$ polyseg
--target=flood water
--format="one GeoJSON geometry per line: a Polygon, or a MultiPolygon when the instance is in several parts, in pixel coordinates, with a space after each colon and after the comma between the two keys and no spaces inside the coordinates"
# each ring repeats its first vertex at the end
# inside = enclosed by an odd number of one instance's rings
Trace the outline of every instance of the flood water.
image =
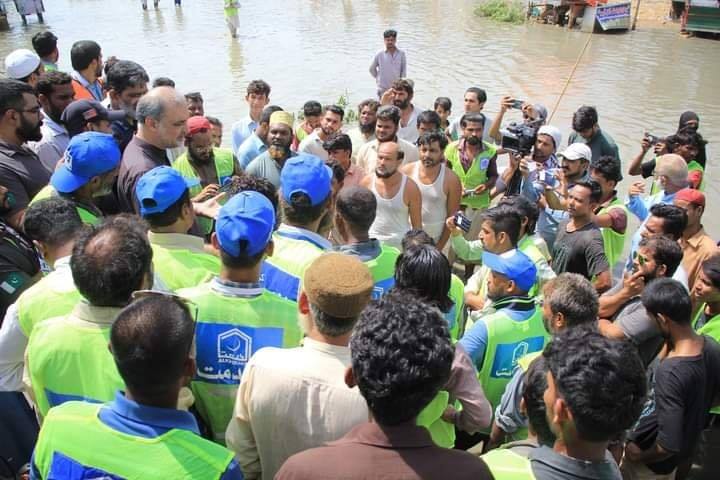
{"type": "MultiPolygon", "coordinates": [[[[346,93],[353,105],[376,92],[368,68],[374,54],[382,47],[382,30],[391,27],[399,31],[398,44],[408,55],[408,76],[415,81],[415,105],[431,108],[435,96],[449,96],[460,113],[463,92],[467,86],[477,85],[489,92],[485,112],[493,116],[504,93],[547,106],[551,112],[588,37],[579,31],[569,32],[554,26],[498,24],[472,15],[473,0],[266,0],[262,2],[243,2],[240,13],[243,26],[237,40],[231,39],[225,27],[221,0],[183,0],[182,8],[176,8],[171,0],[160,0],[160,8],[142,11],[140,0],[48,0],[45,15],[47,26],[60,38],[61,68],[70,70],[69,49],[76,40],[93,39],[101,44],[105,58],[111,55],[140,62],[152,77],[170,76],[181,91],[202,91],[207,114],[219,117],[227,126],[248,113],[244,98],[247,82],[261,77],[272,85],[271,102],[297,112],[309,98],[329,103],[346,93]]],[[[720,222],[716,213],[720,194],[720,168],[713,164],[720,159],[720,42],[679,36],[678,29],[651,29],[640,24],[638,32],[593,36],[551,123],[562,129],[565,143],[573,111],[582,103],[598,106],[601,126],[618,142],[624,166],[636,152],[645,131],[661,136],[673,133],[682,110],[694,110],[701,116],[701,133],[711,142],[707,188],[710,206],[704,222],[709,234],[720,239],[720,222]]],[[[43,28],[33,16],[24,28],[10,3],[10,32],[0,32],[0,58],[16,48],[30,47],[31,35],[43,28]]],[[[225,130],[225,143],[229,142],[229,127],[225,130]]]]}

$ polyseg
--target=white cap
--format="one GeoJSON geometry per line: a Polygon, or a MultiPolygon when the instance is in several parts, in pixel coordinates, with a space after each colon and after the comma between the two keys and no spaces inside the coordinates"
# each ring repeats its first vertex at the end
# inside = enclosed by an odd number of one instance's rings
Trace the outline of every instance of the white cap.
{"type": "Polygon", "coordinates": [[[553,138],[555,149],[559,148],[561,144],[562,136],[560,130],[556,127],[549,125],[544,125],[539,128],[537,135],[541,135],[542,134],[551,136],[553,138]]]}
{"type": "Polygon", "coordinates": [[[591,162],[592,154],[591,150],[586,143],[573,143],[567,147],[564,151],[558,154],[558,155],[563,157],[569,160],[574,160],[585,159],[591,162]]]}
{"type": "Polygon", "coordinates": [[[41,61],[38,55],[27,49],[17,49],[5,57],[5,66],[6,74],[9,78],[16,79],[22,79],[28,76],[36,70],[40,64],[41,61]]]}

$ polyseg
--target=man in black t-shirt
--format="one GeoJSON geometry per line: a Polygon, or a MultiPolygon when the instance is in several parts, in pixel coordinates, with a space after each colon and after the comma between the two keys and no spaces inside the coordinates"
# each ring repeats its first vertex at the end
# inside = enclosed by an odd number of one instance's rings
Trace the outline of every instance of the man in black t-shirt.
{"type": "Polygon", "coordinates": [[[565,272],[577,273],[592,281],[599,294],[611,288],[611,277],[609,264],[605,254],[602,236],[599,228],[592,221],[592,213],[598,205],[602,195],[601,187],[596,181],[577,182],[568,193],[567,208],[570,218],[560,223],[557,236],[554,244],[552,268],[558,275],[565,272]]]}
{"type": "Polygon", "coordinates": [[[634,430],[630,434],[621,468],[625,478],[674,479],[676,468],[691,457],[709,417],[709,408],[719,404],[720,382],[720,345],[710,337],[696,334],[691,325],[691,302],[688,293],[679,282],[669,279],[657,279],[648,285],[642,295],[642,302],[648,313],[657,323],[666,343],[668,354],[659,364],[656,370],[653,390],[643,413],[634,430]]]}

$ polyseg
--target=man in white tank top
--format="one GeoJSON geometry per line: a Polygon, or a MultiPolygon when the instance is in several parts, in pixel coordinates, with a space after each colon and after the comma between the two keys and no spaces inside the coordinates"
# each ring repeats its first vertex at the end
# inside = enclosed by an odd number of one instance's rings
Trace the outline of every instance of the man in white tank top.
{"type": "Polygon", "coordinates": [[[444,150],[448,143],[447,138],[441,130],[424,133],[418,140],[420,161],[401,167],[401,171],[409,176],[418,186],[422,199],[422,220],[423,228],[434,240],[438,249],[442,251],[448,241],[450,233],[445,224],[445,219],[459,210],[462,191],[462,185],[456,174],[449,168],[445,164],[444,150]]]}
{"type": "Polygon", "coordinates": [[[399,168],[403,161],[403,154],[396,142],[384,142],[378,147],[376,168],[362,180],[361,185],[371,190],[377,199],[377,212],[375,220],[369,231],[370,237],[392,246],[400,249],[403,236],[409,229],[422,229],[422,198],[418,187],[415,182],[406,175],[400,172],[399,168]]]}

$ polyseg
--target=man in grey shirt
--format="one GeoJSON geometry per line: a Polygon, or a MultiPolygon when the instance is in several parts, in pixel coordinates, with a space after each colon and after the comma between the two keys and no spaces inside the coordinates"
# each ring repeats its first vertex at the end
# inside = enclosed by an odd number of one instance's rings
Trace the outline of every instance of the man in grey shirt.
{"type": "Polygon", "coordinates": [[[407,76],[406,65],[406,57],[404,52],[396,47],[397,32],[394,30],[386,30],[383,34],[386,49],[376,54],[370,67],[370,74],[376,79],[378,98],[381,98],[384,92],[389,89],[394,81],[399,78],[404,78],[407,76]]]}
{"type": "Polygon", "coordinates": [[[601,319],[599,323],[600,332],[611,338],[628,339],[636,346],[645,367],[651,363],[658,353],[664,341],[656,321],[648,315],[640,300],[641,295],[647,284],[658,278],[671,278],[682,260],[683,255],[681,246],[669,237],[661,235],[643,239],[640,243],[637,254],[633,262],[633,272],[626,275],[622,282],[618,284],[600,297],[599,315],[601,319]]]}

